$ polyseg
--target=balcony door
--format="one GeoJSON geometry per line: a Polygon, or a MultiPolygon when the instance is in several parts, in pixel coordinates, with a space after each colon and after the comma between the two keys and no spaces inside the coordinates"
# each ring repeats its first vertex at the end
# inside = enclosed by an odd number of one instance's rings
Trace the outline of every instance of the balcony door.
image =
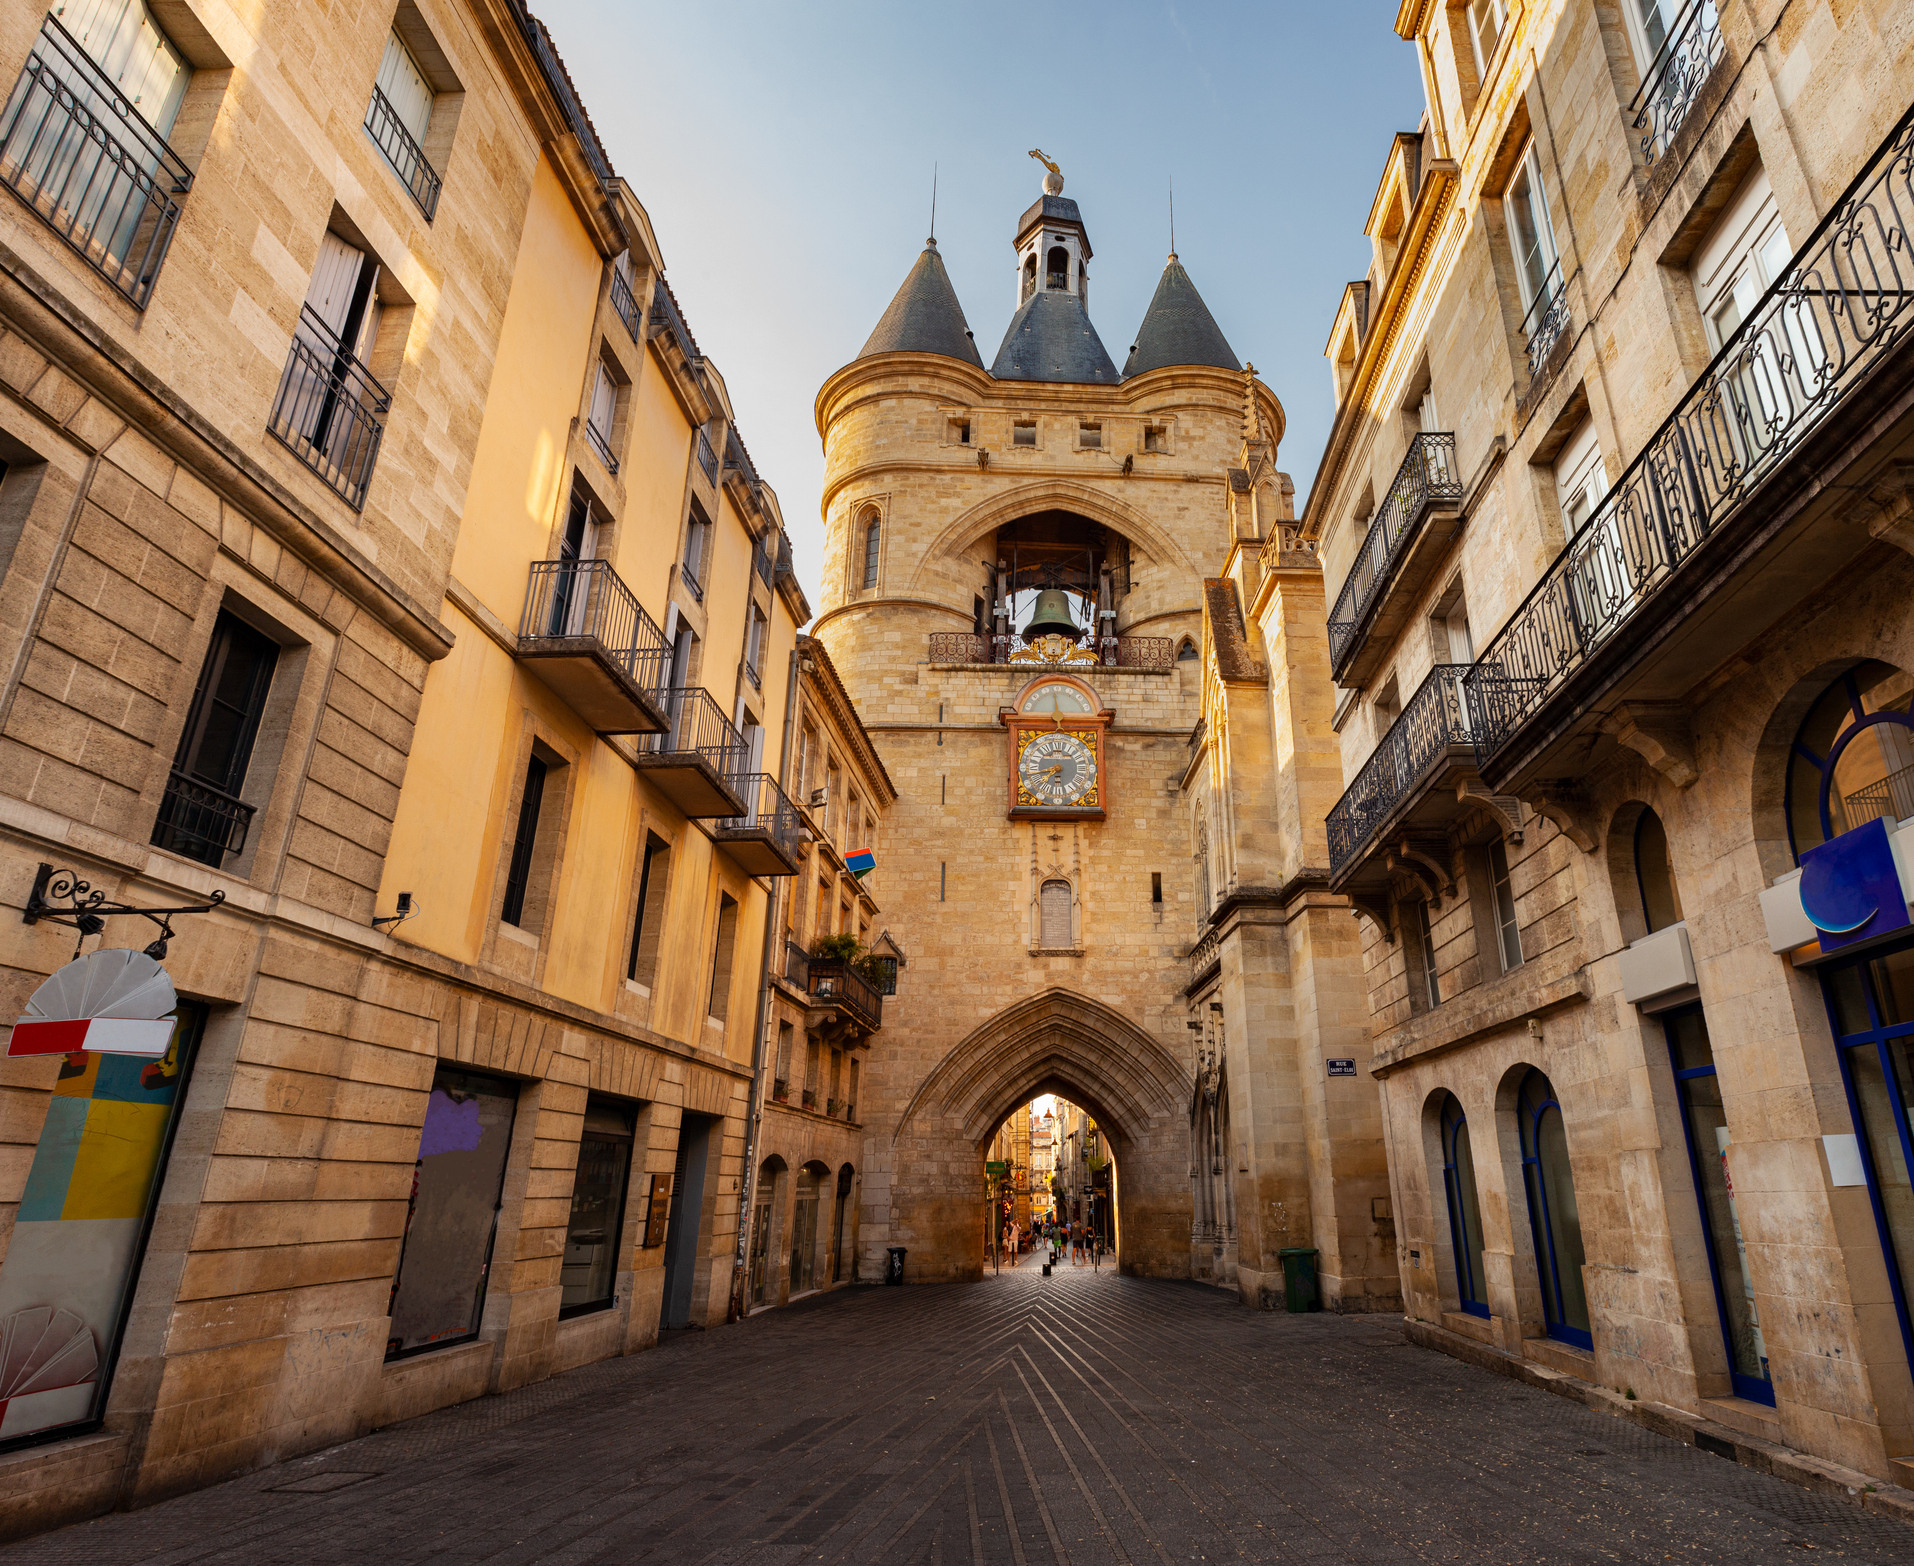
{"type": "Polygon", "coordinates": [[[217,867],[226,855],[242,847],[254,808],[240,799],[277,660],[278,646],[228,612],[221,611],[181,737],[152,839],[155,845],[217,867]]]}
{"type": "Polygon", "coordinates": [[[379,266],[375,259],[330,229],[321,236],[320,249],[298,323],[282,401],[288,436],[315,449],[350,486],[361,489],[368,478],[378,445],[378,431],[366,424],[362,404],[368,399],[360,381],[370,379],[363,362],[377,334],[382,308],[377,293],[379,266]]]}
{"type": "Polygon", "coordinates": [[[575,482],[560,545],[559,556],[561,565],[552,599],[552,618],[548,633],[554,636],[573,637],[586,635],[590,594],[580,580],[586,576],[577,563],[596,559],[600,527],[591,509],[589,496],[575,482]]]}

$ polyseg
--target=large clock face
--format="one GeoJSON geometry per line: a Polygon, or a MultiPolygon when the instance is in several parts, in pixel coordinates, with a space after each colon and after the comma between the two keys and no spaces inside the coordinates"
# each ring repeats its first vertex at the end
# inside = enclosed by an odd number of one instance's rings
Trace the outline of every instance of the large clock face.
{"type": "Polygon", "coordinates": [[[1023,746],[1018,765],[1019,803],[1026,806],[1069,807],[1097,803],[1098,779],[1094,749],[1085,737],[1071,731],[1030,734],[1023,746]]]}

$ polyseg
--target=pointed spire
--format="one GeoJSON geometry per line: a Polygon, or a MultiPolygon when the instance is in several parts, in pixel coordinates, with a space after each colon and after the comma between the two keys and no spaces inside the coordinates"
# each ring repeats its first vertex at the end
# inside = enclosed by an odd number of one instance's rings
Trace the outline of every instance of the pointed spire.
{"type": "Polygon", "coordinates": [[[1205,365],[1237,371],[1241,366],[1176,254],[1172,251],[1124,367],[1124,380],[1165,365],[1205,365]]]}
{"type": "Polygon", "coordinates": [[[1242,435],[1246,451],[1262,444],[1267,446],[1268,438],[1263,419],[1261,406],[1256,394],[1257,390],[1256,372],[1252,363],[1244,367],[1244,409],[1242,435]]]}
{"type": "Polygon", "coordinates": [[[984,367],[956,295],[933,238],[925,248],[858,356],[862,358],[893,352],[917,352],[937,354],[984,367]]]}

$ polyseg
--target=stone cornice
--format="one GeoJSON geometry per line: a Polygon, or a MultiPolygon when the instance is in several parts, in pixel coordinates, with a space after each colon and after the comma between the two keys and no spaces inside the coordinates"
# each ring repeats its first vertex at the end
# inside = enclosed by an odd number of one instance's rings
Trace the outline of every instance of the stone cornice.
{"type": "Polygon", "coordinates": [[[869,774],[866,781],[878,783],[887,794],[886,804],[896,802],[898,792],[874,746],[864,725],[845,689],[824,644],[813,635],[800,635],[797,645],[801,655],[813,661],[814,669],[806,678],[869,774]]]}

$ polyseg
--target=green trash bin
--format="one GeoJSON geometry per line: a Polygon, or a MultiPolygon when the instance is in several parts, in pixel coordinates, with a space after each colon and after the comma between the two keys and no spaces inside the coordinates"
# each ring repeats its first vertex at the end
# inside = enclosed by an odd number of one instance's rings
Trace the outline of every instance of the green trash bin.
{"type": "Polygon", "coordinates": [[[1318,1290],[1316,1262],[1318,1251],[1313,1248],[1284,1248],[1278,1252],[1284,1273],[1286,1311],[1293,1313],[1317,1311],[1321,1308],[1318,1290]]]}

